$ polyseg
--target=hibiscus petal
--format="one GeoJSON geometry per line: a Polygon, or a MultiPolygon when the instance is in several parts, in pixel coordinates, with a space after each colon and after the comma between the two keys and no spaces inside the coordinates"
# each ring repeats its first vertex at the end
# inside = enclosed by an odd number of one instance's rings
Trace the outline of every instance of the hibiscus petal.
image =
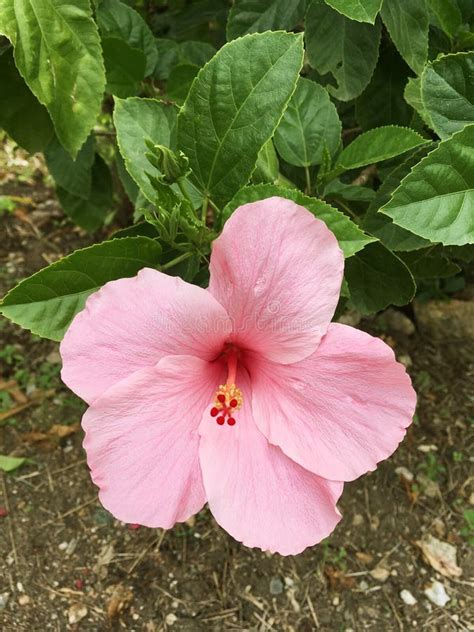
{"type": "Polygon", "coordinates": [[[237,382],[244,392],[244,406],[235,414],[236,424],[219,426],[206,412],[199,428],[201,439],[199,453],[205,488],[210,509],[217,522],[237,540],[250,547],[255,547],[284,555],[297,554],[307,547],[315,544],[330,534],[341,518],[335,505],[342,492],[343,484],[326,480],[315,475],[291,460],[277,447],[270,445],[253,422],[250,399],[251,393],[249,382],[241,371],[237,382]]]}
{"type": "Polygon", "coordinates": [[[344,260],[336,239],[323,222],[315,218],[309,211],[287,199],[274,197],[239,207],[225,224],[222,234],[214,243],[211,257],[209,290],[226,309],[234,323],[234,340],[239,346],[251,349],[276,362],[288,363],[301,360],[313,352],[328,326],[337,304],[342,280],[344,260]]]}
{"type": "Polygon", "coordinates": [[[315,353],[307,359],[292,365],[278,365],[255,358],[252,375],[253,385],[253,408],[257,425],[271,443],[280,446],[285,453],[304,467],[323,477],[336,480],[350,481],[376,468],[377,463],[391,455],[403,438],[412,419],[416,404],[416,395],[404,367],[396,361],[392,349],[382,341],[354,328],[340,324],[331,324],[315,353]]]}
{"type": "Polygon", "coordinates": [[[148,366],[153,366],[165,355],[191,355],[212,361],[221,350],[230,330],[231,323],[223,307],[212,297],[208,291],[152,269],[144,268],[137,276],[109,282],[88,298],[85,309],[77,314],[65,335],[60,348],[63,361],[62,379],[73,391],[89,403],[112,385],[138,369],[148,366]]]}
{"type": "Polygon", "coordinates": [[[102,503],[115,517],[125,522],[142,524],[149,527],[171,528],[176,522],[183,522],[201,509],[206,501],[198,455],[199,436],[197,430],[204,409],[208,404],[222,375],[222,366],[189,356],[170,356],[162,359],[156,367],[141,369],[114,385],[94,402],[83,417],[83,426],[86,433],[84,447],[94,483],[100,487],[99,497],[102,503]]]}

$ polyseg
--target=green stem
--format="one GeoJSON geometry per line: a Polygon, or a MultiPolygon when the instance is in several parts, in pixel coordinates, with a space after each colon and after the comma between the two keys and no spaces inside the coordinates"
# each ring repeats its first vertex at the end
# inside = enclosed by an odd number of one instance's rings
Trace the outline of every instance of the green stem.
{"type": "Polygon", "coordinates": [[[179,188],[183,195],[191,204],[192,206],[192,202],[190,197],[185,187],[184,182],[184,178],[179,178],[177,181],[179,188]]]}
{"type": "Polygon", "coordinates": [[[202,208],[201,213],[201,220],[205,225],[206,223],[207,215],[208,203],[208,199],[206,195],[203,200],[202,208]]]}
{"type": "Polygon", "coordinates": [[[311,195],[312,186],[311,182],[311,178],[310,171],[308,166],[305,166],[306,186],[306,191],[305,191],[307,195],[311,195]]]}
{"type": "Polygon", "coordinates": [[[358,224],[359,220],[359,216],[358,216],[344,203],[339,199],[338,198],[337,202],[358,224]]]}
{"type": "Polygon", "coordinates": [[[188,251],[189,252],[184,253],[181,255],[161,266],[160,265],[160,270],[163,271],[175,266],[176,265],[187,259],[192,256],[193,253],[188,251]]]}

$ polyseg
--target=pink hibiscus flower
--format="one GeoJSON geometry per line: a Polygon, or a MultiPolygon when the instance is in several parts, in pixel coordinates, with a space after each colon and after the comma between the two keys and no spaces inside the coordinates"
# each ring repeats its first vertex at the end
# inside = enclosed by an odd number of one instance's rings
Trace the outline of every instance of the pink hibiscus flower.
{"type": "Polygon", "coordinates": [[[212,249],[209,289],[205,290],[151,269],[144,269],[135,277],[112,281],[88,298],[85,309],[75,317],[61,345],[63,382],[91,405],[83,417],[88,462],[103,505],[119,520],[167,529],[197,513],[207,503],[217,522],[243,544],[283,554],[295,554],[329,535],[341,518],[336,506],[344,484],[375,468],[378,462],[392,454],[405,434],[415,408],[415,394],[403,366],[396,362],[392,351],[384,342],[354,328],[330,322],[337,304],[343,273],[343,255],[333,234],[307,210],[286,199],[275,197],[239,207],[228,221],[212,249]]]}

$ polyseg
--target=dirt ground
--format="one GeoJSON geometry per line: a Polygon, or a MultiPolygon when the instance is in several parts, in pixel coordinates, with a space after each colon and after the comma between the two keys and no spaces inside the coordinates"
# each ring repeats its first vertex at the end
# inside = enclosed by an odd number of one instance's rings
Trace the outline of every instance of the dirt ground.
{"type": "MultiPolygon", "coordinates": [[[[420,397],[416,418],[399,450],[375,472],[347,485],[340,503],[343,519],[329,539],[294,558],[271,555],[242,547],[216,525],[207,509],[194,519],[167,532],[119,523],[100,506],[86,466],[79,422],[85,406],[59,380],[60,361],[56,344],[33,337],[4,319],[0,321],[0,454],[29,457],[21,467],[0,477],[0,630],[5,631],[88,631],[117,630],[155,632],[167,630],[189,632],[232,630],[307,632],[314,630],[343,631],[474,630],[473,585],[474,496],[472,468],[473,411],[472,390],[473,367],[456,357],[448,347],[434,344],[404,316],[363,320],[360,326],[384,337],[408,367],[420,397]]],[[[0,194],[18,196],[16,209],[0,216],[0,291],[1,295],[18,280],[92,239],[71,226],[58,208],[51,190],[42,183],[41,168],[31,162],[11,166],[20,176],[10,177],[0,167],[0,194]]]]}

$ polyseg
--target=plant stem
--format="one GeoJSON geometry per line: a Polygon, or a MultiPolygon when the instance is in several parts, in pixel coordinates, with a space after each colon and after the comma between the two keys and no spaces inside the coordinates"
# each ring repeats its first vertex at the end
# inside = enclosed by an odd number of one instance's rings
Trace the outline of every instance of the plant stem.
{"type": "Polygon", "coordinates": [[[205,225],[206,223],[207,215],[208,203],[208,199],[206,195],[203,200],[202,208],[201,213],[201,220],[205,225]]]}
{"type": "Polygon", "coordinates": [[[308,166],[305,166],[306,186],[306,191],[305,191],[307,195],[311,195],[312,186],[311,183],[311,178],[310,171],[308,166]]]}
{"type": "Polygon", "coordinates": [[[160,270],[163,271],[168,269],[187,259],[192,256],[193,252],[186,252],[172,260],[161,266],[160,265],[160,270]]]}
{"type": "Polygon", "coordinates": [[[192,202],[186,189],[184,183],[184,178],[179,178],[177,181],[177,183],[181,192],[186,199],[192,204],[192,202]]]}

